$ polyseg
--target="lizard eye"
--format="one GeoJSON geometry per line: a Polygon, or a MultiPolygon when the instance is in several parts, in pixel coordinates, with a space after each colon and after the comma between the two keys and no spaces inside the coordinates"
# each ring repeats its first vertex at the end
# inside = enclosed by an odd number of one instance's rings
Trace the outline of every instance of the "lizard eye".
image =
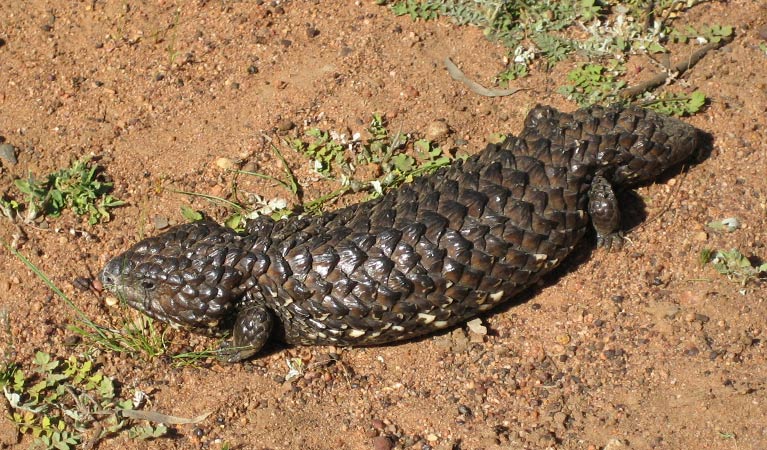
{"type": "Polygon", "coordinates": [[[146,290],[153,290],[156,286],[154,282],[150,280],[142,280],[141,283],[142,288],[146,290]]]}

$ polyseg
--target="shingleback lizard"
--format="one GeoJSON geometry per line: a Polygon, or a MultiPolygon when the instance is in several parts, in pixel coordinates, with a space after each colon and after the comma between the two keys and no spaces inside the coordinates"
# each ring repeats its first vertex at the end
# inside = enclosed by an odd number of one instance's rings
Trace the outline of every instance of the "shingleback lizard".
{"type": "Polygon", "coordinates": [[[108,263],[100,275],[103,285],[132,306],[154,318],[211,335],[232,334],[233,339],[222,348],[223,358],[234,363],[258,352],[272,334],[291,344],[366,345],[398,341],[449,327],[515,297],[557,266],[574,248],[591,224],[596,229],[599,245],[610,245],[618,235],[620,215],[613,187],[625,188],[651,181],[668,168],[688,158],[698,145],[698,130],[680,121],[635,107],[590,107],[566,114],[546,106],[537,106],[527,115],[522,132],[469,158],[386,193],[382,197],[316,216],[297,216],[279,221],[259,217],[244,235],[209,221],[178,225],[159,235],[141,241],[108,263]]]}

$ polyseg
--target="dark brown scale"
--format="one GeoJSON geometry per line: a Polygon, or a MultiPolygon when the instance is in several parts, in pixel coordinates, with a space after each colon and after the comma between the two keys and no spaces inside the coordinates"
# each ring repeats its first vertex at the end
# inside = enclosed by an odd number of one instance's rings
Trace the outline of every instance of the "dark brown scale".
{"type": "Polygon", "coordinates": [[[224,350],[224,357],[233,362],[250,356],[262,346],[274,327],[289,344],[369,345],[405,339],[449,327],[510,299],[557,266],[582,239],[591,221],[601,239],[611,240],[618,229],[618,208],[613,186],[624,188],[655,179],[661,172],[687,158],[697,146],[697,130],[679,121],[637,108],[591,107],[566,114],[540,105],[527,114],[521,133],[466,159],[373,200],[317,216],[294,217],[276,222],[264,216],[251,222],[245,236],[208,221],[183,225],[141,242],[108,263],[101,275],[103,285],[123,296],[129,304],[158,319],[214,334],[233,331],[233,346],[224,350]]]}

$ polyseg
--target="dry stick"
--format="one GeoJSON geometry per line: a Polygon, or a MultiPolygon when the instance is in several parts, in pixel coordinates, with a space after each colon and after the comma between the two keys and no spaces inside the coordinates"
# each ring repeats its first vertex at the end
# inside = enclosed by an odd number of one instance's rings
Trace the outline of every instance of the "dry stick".
{"type": "Polygon", "coordinates": [[[621,97],[628,99],[633,98],[643,93],[661,85],[668,79],[672,72],[676,76],[680,76],[700,61],[707,52],[720,47],[732,41],[732,37],[723,38],[718,42],[712,42],[705,45],[690,55],[687,60],[680,62],[669,71],[661,73],[650,79],[637,85],[623,89],[619,93],[621,97]]]}

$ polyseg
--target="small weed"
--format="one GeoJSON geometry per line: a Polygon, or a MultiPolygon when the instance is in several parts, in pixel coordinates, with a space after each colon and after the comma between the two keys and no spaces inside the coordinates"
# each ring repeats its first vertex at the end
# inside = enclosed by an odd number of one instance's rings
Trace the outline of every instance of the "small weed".
{"type": "Polygon", "coordinates": [[[751,261],[738,250],[734,249],[728,251],[705,249],[701,252],[700,259],[701,263],[706,263],[710,262],[719,273],[728,277],[729,279],[737,281],[744,287],[748,282],[759,279],[763,274],[767,273],[767,262],[755,267],[751,261]]]}
{"type": "Polygon", "coordinates": [[[392,11],[396,16],[409,15],[412,20],[432,20],[437,18],[440,14],[440,2],[432,1],[421,2],[416,0],[404,0],[406,1],[397,2],[391,6],[392,11]]]}
{"type": "MultiPolygon", "coordinates": [[[[48,449],[67,450],[82,444],[88,439],[91,446],[106,436],[124,430],[133,425],[133,421],[125,418],[123,411],[133,410],[135,406],[131,399],[120,399],[113,380],[94,368],[92,361],[78,359],[73,356],[65,360],[54,359],[47,353],[37,351],[33,364],[34,370],[29,374],[17,367],[6,368],[0,379],[0,384],[12,410],[10,418],[21,433],[30,433],[34,436],[33,447],[42,447],[48,449]]],[[[158,437],[167,434],[166,426],[137,425],[127,430],[130,435],[142,439],[158,437]]]]}
{"type": "Polygon", "coordinates": [[[296,139],[291,143],[294,150],[305,155],[314,161],[314,169],[319,173],[327,177],[331,176],[333,167],[342,167],[348,165],[345,158],[345,139],[338,136],[331,136],[330,132],[324,131],[317,128],[312,128],[305,132],[308,137],[312,138],[312,142],[306,142],[300,139],[296,139]]]}
{"type": "Polygon", "coordinates": [[[79,216],[87,215],[89,225],[110,220],[109,210],[126,203],[115,198],[109,194],[112,189],[112,183],[105,180],[101,172],[101,167],[92,163],[87,157],[73,163],[70,167],[51,174],[41,181],[30,175],[25,179],[19,179],[15,180],[16,187],[22,195],[24,200],[21,204],[11,200],[3,202],[3,213],[10,216],[14,212],[24,208],[26,212],[25,221],[30,222],[41,215],[53,217],[59,217],[66,208],[72,209],[79,216]]]}
{"type": "Polygon", "coordinates": [[[712,221],[706,224],[707,227],[715,231],[724,232],[730,233],[735,231],[741,227],[741,223],[739,219],[735,217],[731,217],[723,219],[712,221]]]}
{"type": "Polygon", "coordinates": [[[727,440],[736,439],[736,434],[733,432],[729,432],[719,431],[719,438],[727,440]]]}
{"type": "Polygon", "coordinates": [[[697,29],[691,26],[687,26],[681,30],[673,30],[670,34],[670,39],[674,42],[686,43],[691,40],[695,40],[698,44],[704,44],[710,42],[719,42],[723,39],[731,38],[734,30],[732,26],[712,25],[697,29]]]}
{"type": "MultiPolygon", "coordinates": [[[[241,202],[238,198],[237,177],[232,183],[231,201],[223,198],[200,193],[169,189],[173,192],[185,195],[202,198],[227,207],[231,212],[224,221],[225,225],[239,232],[245,231],[246,221],[266,214],[277,220],[289,214],[287,199],[277,198],[267,200],[256,194],[248,193],[246,202],[241,202]]],[[[238,170],[231,170],[237,175],[244,175],[253,176],[275,182],[287,189],[295,196],[300,198],[302,194],[301,187],[281,152],[276,146],[272,145],[273,150],[282,163],[284,172],[284,179],[257,172],[253,172],[238,170]]],[[[182,206],[181,211],[184,218],[191,222],[202,220],[205,215],[187,206],[182,206]]]]}
{"type": "Polygon", "coordinates": [[[200,221],[204,219],[204,215],[201,212],[182,204],[181,209],[182,218],[183,216],[187,221],[191,222],[195,222],[200,221]]]}
{"type": "Polygon", "coordinates": [[[691,94],[674,94],[662,93],[657,99],[641,104],[661,114],[677,116],[688,116],[696,113],[701,110],[706,103],[706,97],[704,93],[700,91],[696,91],[691,94]]]}
{"type": "Polygon", "coordinates": [[[14,219],[20,210],[21,206],[17,201],[10,199],[6,199],[0,196],[0,213],[5,216],[11,219],[14,219]]]}
{"type": "Polygon", "coordinates": [[[560,88],[559,92],[564,95],[569,99],[575,101],[580,106],[585,106],[603,103],[612,103],[618,99],[618,91],[625,86],[625,82],[617,80],[617,77],[625,73],[625,69],[619,63],[615,62],[609,68],[598,64],[583,64],[569,73],[567,79],[571,83],[560,88]]]}
{"type": "MultiPolygon", "coordinates": [[[[450,163],[451,159],[444,155],[443,151],[432,143],[425,140],[417,140],[411,143],[415,157],[405,153],[411,140],[408,136],[401,133],[392,133],[387,129],[385,119],[379,114],[374,114],[370,124],[366,131],[370,137],[363,140],[356,133],[349,142],[344,136],[333,132],[316,130],[313,135],[322,137],[322,145],[336,150],[332,159],[328,159],[329,165],[318,165],[315,159],[315,168],[321,167],[334,179],[341,183],[341,187],[332,193],[304,204],[304,209],[312,213],[318,213],[326,203],[352,191],[356,192],[367,191],[370,198],[378,197],[388,190],[410,181],[414,178],[431,172],[450,163]],[[374,165],[380,167],[380,175],[374,179],[361,180],[354,177],[357,164],[374,165]],[[340,172],[341,176],[331,176],[340,172]]],[[[296,139],[293,144],[294,150],[307,149],[311,144],[296,139]]]]}

